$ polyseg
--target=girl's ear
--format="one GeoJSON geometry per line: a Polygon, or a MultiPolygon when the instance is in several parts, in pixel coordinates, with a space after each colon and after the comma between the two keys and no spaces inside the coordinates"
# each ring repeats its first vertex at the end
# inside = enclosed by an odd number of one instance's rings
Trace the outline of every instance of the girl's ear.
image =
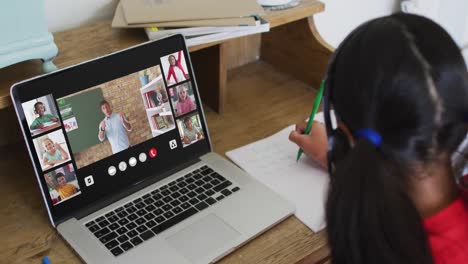
{"type": "Polygon", "coordinates": [[[412,175],[414,175],[417,180],[421,180],[428,177],[432,177],[435,174],[440,174],[440,168],[451,167],[451,155],[445,151],[437,154],[427,162],[415,162],[411,167],[412,175]]]}
{"type": "Polygon", "coordinates": [[[337,127],[342,131],[344,136],[346,136],[347,139],[350,147],[354,146],[355,144],[355,140],[354,136],[351,132],[349,128],[342,122],[338,122],[337,127]]]}

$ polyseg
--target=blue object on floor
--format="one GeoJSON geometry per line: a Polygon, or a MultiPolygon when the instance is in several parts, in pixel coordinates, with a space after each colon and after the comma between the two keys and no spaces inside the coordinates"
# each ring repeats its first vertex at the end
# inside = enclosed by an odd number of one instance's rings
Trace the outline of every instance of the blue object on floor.
{"type": "Polygon", "coordinates": [[[42,259],[42,264],[51,264],[51,263],[48,257],[46,256],[45,255],[42,259]]]}

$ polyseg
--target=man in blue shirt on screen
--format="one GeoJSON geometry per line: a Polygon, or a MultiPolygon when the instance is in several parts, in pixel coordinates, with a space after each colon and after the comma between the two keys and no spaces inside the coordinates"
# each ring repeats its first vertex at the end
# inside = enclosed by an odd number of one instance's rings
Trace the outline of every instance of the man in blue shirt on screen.
{"type": "Polygon", "coordinates": [[[114,113],[109,103],[105,100],[100,102],[101,111],[104,113],[105,117],[101,122],[99,126],[99,131],[98,138],[102,143],[106,137],[109,141],[112,149],[112,153],[114,154],[126,149],[130,146],[128,137],[127,132],[130,132],[132,128],[130,123],[126,119],[123,114],[119,113],[114,113]]]}

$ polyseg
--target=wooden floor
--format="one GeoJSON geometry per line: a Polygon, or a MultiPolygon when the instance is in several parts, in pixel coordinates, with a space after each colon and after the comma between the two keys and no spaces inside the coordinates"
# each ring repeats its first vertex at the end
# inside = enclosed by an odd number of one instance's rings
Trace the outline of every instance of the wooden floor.
{"type": "MultiPolygon", "coordinates": [[[[256,62],[229,72],[227,105],[225,113],[220,115],[206,107],[205,111],[213,145],[216,152],[223,155],[227,151],[266,137],[295,122],[306,117],[312,106],[315,93],[314,89],[288,76],[279,73],[266,63],[256,62]]],[[[50,225],[47,215],[36,181],[31,164],[22,141],[16,145],[0,148],[0,193],[4,194],[0,200],[0,232],[3,236],[0,240],[0,262],[11,263],[39,263],[42,256],[48,255],[54,263],[81,263],[78,257],[56,233],[50,225]]],[[[290,217],[281,223],[221,260],[219,263],[264,263],[275,264],[304,263],[326,263],[328,252],[324,231],[314,234],[295,217],[290,217]]]]}
{"type": "Polygon", "coordinates": [[[268,64],[258,61],[230,71],[228,77],[228,89],[226,113],[220,115],[208,108],[204,108],[214,149],[217,153],[222,154],[229,150],[252,142],[273,134],[289,125],[307,117],[312,107],[316,91],[311,87],[286,75],[282,74],[275,70],[268,64]]]}

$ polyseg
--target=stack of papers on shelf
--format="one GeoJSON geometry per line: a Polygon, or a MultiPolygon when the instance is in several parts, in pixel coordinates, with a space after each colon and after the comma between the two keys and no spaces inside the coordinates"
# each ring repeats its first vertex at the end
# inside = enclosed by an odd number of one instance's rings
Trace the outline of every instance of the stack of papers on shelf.
{"type": "Polygon", "coordinates": [[[269,23],[261,18],[265,14],[263,8],[258,4],[256,0],[237,0],[237,1],[225,0],[121,0],[116,9],[112,23],[112,27],[119,28],[145,28],[148,38],[152,40],[168,36],[174,34],[183,34],[186,38],[189,46],[197,45],[217,41],[258,33],[269,31],[269,23]]]}
{"type": "Polygon", "coordinates": [[[258,18],[255,26],[236,26],[214,27],[197,27],[174,29],[168,29],[160,30],[156,27],[150,27],[144,28],[147,34],[149,39],[153,40],[165,37],[170,35],[179,33],[185,35],[187,46],[189,47],[197,45],[239,37],[269,31],[269,23],[262,18],[258,18]]]}
{"type": "Polygon", "coordinates": [[[130,24],[135,24],[155,22],[186,21],[204,19],[214,19],[235,18],[248,17],[254,15],[264,15],[264,9],[254,0],[237,0],[235,1],[229,0],[146,0],[121,0],[121,2],[126,20],[130,24]]]}

